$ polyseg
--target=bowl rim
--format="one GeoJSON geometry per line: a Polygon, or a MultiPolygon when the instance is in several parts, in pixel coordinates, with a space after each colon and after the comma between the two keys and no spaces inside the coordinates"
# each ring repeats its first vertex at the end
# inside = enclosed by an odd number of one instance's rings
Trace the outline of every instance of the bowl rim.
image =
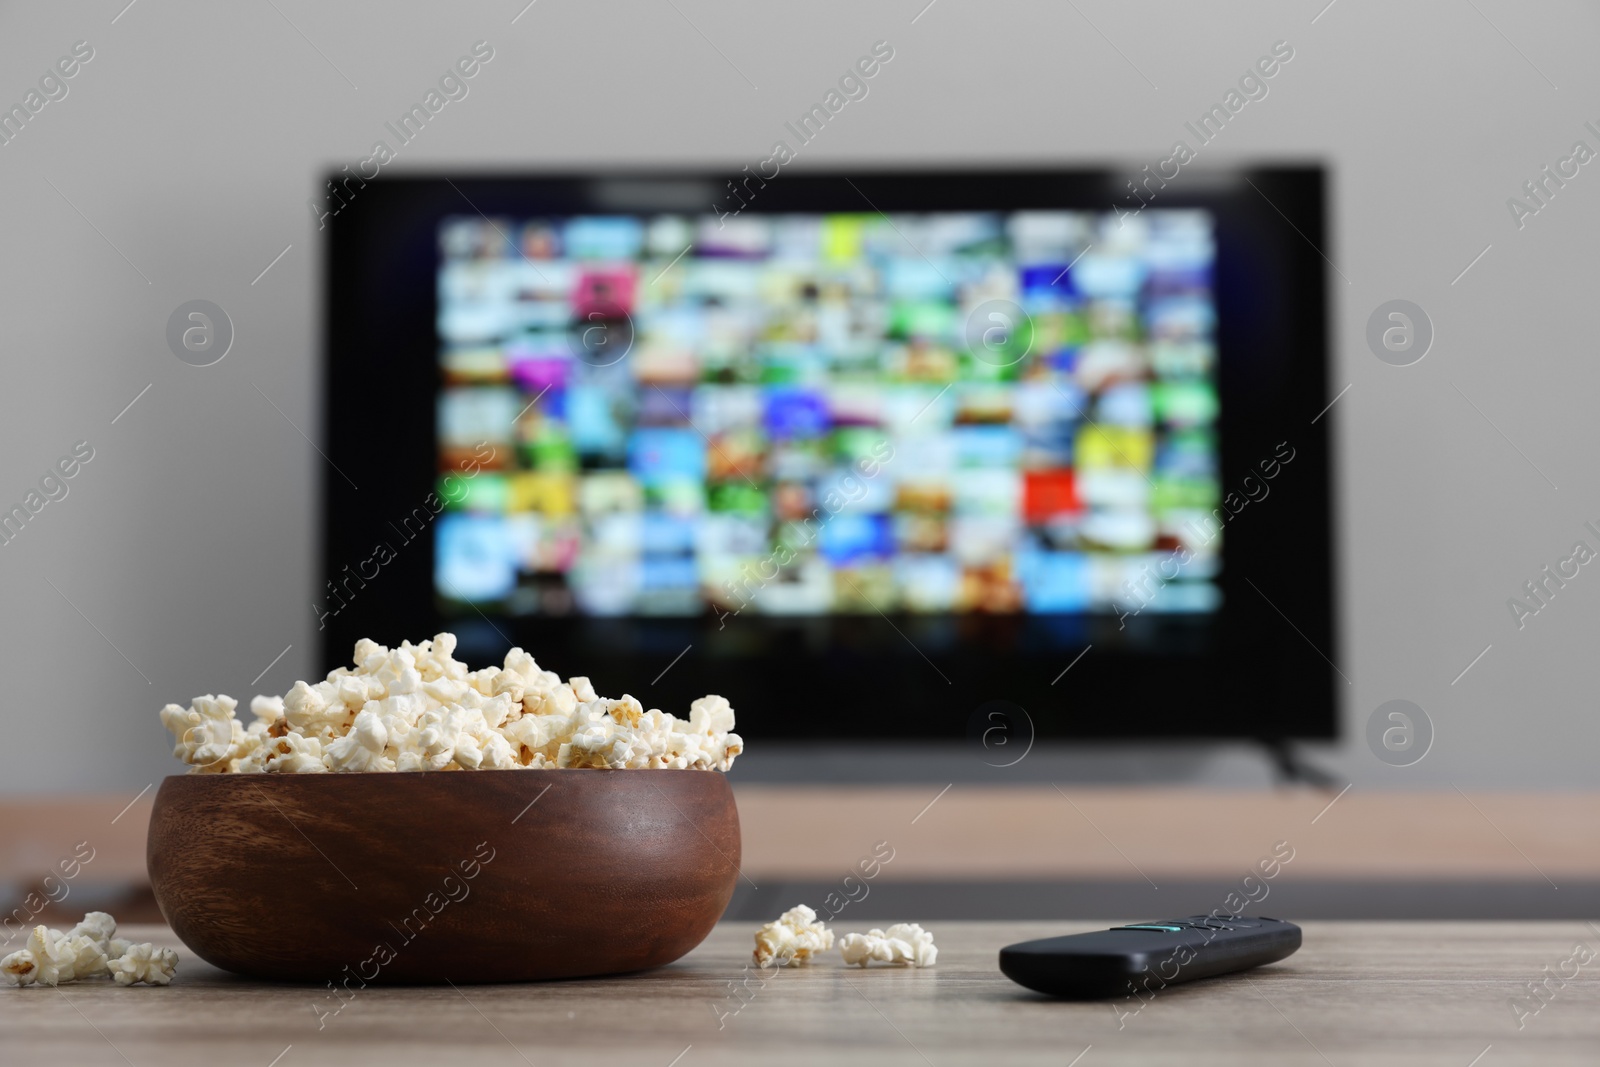
{"type": "Polygon", "coordinates": [[[219,782],[216,786],[206,785],[199,788],[224,788],[223,782],[240,784],[290,780],[327,781],[331,779],[374,780],[395,782],[437,779],[442,776],[472,780],[482,778],[500,780],[509,776],[524,776],[531,782],[540,781],[539,775],[559,775],[588,776],[600,781],[614,775],[627,775],[630,781],[639,774],[673,774],[675,782],[687,780],[676,776],[697,775],[719,779],[730,786],[726,771],[687,768],[543,768],[521,767],[473,770],[371,771],[281,772],[218,772],[210,773],[182,772],[169,774],[160,779],[160,788],[175,782],[219,782]]]}

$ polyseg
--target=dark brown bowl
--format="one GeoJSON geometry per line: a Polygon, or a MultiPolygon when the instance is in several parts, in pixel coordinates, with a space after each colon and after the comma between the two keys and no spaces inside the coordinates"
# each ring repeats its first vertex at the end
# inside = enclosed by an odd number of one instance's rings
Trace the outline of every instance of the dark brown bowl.
{"type": "Polygon", "coordinates": [[[184,944],[210,964],[249,977],[322,983],[478,983],[579,977],[634,971],[672,963],[701,942],[722,915],[739,876],[740,830],[734,797],[723,773],[702,771],[580,769],[378,773],[182,775],[165,779],[154,802],[147,851],[148,872],[162,913],[184,944]]]}

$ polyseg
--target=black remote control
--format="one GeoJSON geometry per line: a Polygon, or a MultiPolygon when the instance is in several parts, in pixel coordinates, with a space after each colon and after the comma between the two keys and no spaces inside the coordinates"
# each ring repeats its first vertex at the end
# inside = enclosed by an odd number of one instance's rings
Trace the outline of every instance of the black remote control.
{"type": "Polygon", "coordinates": [[[1053,996],[1090,999],[1135,994],[1144,998],[1168,985],[1243,970],[1285,959],[1301,946],[1302,935],[1299,926],[1276,919],[1211,913],[1019,943],[1000,950],[999,969],[1014,981],[1030,989],[1053,996]]]}

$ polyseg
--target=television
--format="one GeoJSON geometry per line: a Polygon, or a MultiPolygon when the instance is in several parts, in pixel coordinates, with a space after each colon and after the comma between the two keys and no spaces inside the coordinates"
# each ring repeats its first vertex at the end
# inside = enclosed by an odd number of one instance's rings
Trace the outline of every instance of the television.
{"type": "Polygon", "coordinates": [[[340,207],[326,215],[323,586],[312,606],[328,667],[345,662],[358,636],[390,643],[455,630],[464,656],[482,665],[520,644],[548,668],[673,711],[707,691],[728,696],[749,739],[962,739],[995,700],[1024,709],[1039,739],[1328,738],[1335,735],[1337,687],[1329,475],[1324,171],[1300,165],[1191,173],[1137,185],[1116,170],[875,170],[724,175],[656,170],[331,179],[340,207]]]}

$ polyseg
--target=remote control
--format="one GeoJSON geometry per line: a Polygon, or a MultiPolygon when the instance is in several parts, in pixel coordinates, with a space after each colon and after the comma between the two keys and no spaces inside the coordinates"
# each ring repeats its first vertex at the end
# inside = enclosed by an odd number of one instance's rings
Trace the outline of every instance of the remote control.
{"type": "Polygon", "coordinates": [[[1109,930],[1028,941],[1003,948],[999,955],[999,969],[1014,981],[1030,989],[1053,996],[1090,999],[1136,994],[1144,997],[1168,985],[1243,970],[1284,959],[1300,948],[1302,935],[1298,925],[1270,918],[1212,914],[1116,927],[1109,930]]]}

